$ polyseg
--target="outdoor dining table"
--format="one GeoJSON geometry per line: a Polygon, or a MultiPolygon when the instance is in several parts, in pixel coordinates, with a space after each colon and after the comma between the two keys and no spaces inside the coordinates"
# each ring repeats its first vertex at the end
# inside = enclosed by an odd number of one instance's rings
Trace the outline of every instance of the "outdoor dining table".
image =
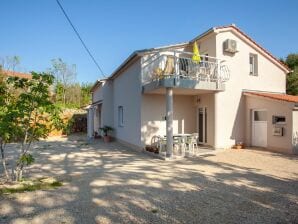
{"type": "MultiPolygon", "coordinates": [[[[173,134],[173,139],[183,139],[181,140],[183,141],[179,142],[183,144],[187,142],[187,138],[193,136],[190,134],[185,134],[179,133],[181,134],[177,133],[179,134],[173,134]]],[[[166,138],[166,134],[164,137],[166,138]]]]}
{"type": "MultiPolygon", "coordinates": [[[[173,138],[178,137],[189,137],[192,135],[190,134],[173,134],[173,138]]],[[[166,137],[166,135],[163,136],[166,137]]]]}

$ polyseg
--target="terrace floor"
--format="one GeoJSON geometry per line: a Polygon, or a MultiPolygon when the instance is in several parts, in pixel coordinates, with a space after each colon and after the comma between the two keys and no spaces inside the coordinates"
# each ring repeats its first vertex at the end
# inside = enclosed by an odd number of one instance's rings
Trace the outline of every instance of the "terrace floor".
{"type": "MultiPolygon", "coordinates": [[[[39,142],[34,147],[41,151],[36,157],[36,163],[30,168],[31,176],[61,176],[65,181],[64,186],[55,189],[5,195],[0,195],[0,223],[116,223],[298,223],[298,157],[255,150],[227,150],[213,154],[205,154],[197,157],[174,161],[165,161],[153,158],[143,153],[130,150],[116,143],[105,144],[100,141],[87,144],[82,136],[71,136],[67,138],[52,138],[46,141],[39,142]]],[[[10,150],[14,150],[15,145],[10,145],[10,150]]]]}

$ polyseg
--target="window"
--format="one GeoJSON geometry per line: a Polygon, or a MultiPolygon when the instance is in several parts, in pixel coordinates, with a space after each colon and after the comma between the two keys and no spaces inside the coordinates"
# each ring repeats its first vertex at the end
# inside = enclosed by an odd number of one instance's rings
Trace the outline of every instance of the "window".
{"type": "Polygon", "coordinates": [[[273,115],[272,118],[272,123],[275,124],[285,124],[286,122],[286,117],[284,116],[277,116],[273,115]]]}
{"type": "Polygon", "coordinates": [[[258,58],[256,54],[250,54],[249,57],[249,65],[250,70],[249,74],[252,75],[257,76],[258,74],[258,58]]]}
{"type": "Polygon", "coordinates": [[[254,121],[267,121],[267,111],[254,111],[254,121]]]}
{"type": "Polygon", "coordinates": [[[118,125],[119,127],[123,127],[124,126],[123,111],[123,106],[118,106],[118,125]]]}

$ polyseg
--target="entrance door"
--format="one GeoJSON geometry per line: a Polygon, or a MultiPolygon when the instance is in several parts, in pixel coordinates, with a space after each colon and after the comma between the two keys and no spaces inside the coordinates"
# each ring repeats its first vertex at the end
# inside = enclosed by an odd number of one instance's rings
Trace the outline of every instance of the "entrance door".
{"type": "Polygon", "coordinates": [[[206,107],[204,108],[199,108],[198,111],[198,132],[199,136],[198,138],[198,142],[202,144],[205,143],[207,143],[207,109],[206,107]]]}
{"type": "Polygon", "coordinates": [[[253,110],[252,113],[252,144],[253,146],[262,147],[267,147],[267,111],[258,109],[259,110],[253,110]]]}

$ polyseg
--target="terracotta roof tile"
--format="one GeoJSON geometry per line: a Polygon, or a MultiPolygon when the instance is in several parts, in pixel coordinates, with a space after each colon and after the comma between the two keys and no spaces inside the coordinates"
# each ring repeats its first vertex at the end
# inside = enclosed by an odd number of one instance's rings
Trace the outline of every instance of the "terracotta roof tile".
{"type": "Polygon", "coordinates": [[[276,100],[280,100],[282,101],[298,103],[298,96],[293,95],[281,94],[273,93],[257,92],[253,92],[247,91],[249,92],[245,92],[244,91],[245,95],[251,95],[263,97],[272,99],[276,100]]]}
{"type": "Polygon", "coordinates": [[[2,70],[2,74],[3,74],[10,77],[16,77],[28,79],[32,79],[32,75],[30,74],[23,73],[12,71],[10,71],[2,70]]]}

